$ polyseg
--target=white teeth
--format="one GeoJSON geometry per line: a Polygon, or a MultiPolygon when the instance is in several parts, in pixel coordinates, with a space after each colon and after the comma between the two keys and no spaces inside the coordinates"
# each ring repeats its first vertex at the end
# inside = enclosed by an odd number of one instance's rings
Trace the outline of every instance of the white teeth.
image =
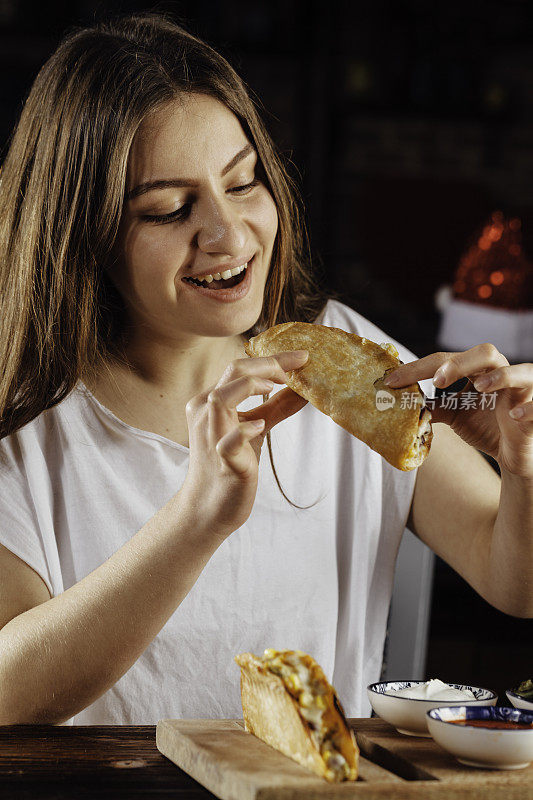
{"type": "Polygon", "coordinates": [[[248,265],[248,261],[246,263],[238,267],[228,270],[223,271],[222,273],[218,272],[217,273],[200,276],[197,277],[196,280],[205,282],[210,283],[214,280],[224,280],[237,275],[244,271],[248,265]]]}
{"type": "Polygon", "coordinates": [[[247,261],[246,263],[239,267],[235,267],[232,269],[227,269],[222,272],[216,272],[211,275],[200,275],[195,279],[198,281],[205,281],[206,283],[210,283],[213,281],[219,281],[226,280],[234,275],[238,275],[245,270],[248,265],[247,261]]]}

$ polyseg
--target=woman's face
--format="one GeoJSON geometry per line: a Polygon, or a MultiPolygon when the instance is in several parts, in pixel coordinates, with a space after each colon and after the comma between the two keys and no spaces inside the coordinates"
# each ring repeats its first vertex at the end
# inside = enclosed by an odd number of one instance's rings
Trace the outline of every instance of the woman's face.
{"type": "Polygon", "coordinates": [[[110,275],[127,305],[130,320],[141,334],[146,330],[166,340],[182,340],[191,336],[234,336],[252,327],[261,313],[264,290],[278,224],[277,212],[272,196],[256,175],[257,155],[234,114],[222,103],[206,95],[190,95],[152,115],[143,123],[135,137],[128,162],[125,205],[119,233],[119,258],[110,275]]]}

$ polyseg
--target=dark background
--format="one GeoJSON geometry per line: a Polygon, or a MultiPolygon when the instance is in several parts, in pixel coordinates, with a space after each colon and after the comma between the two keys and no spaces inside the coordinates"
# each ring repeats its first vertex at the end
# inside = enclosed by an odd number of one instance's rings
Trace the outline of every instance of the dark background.
{"type": "MultiPolygon", "coordinates": [[[[459,258],[474,233],[494,209],[522,218],[525,252],[533,256],[533,5],[526,0],[432,3],[422,0],[331,0],[327,3],[301,0],[205,0],[151,4],[140,2],[105,3],[81,0],[35,4],[26,0],[0,0],[0,136],[1,158],[34,76],[68,27],[87,24],[112,12],[158,10],[170,13],[228,57],[264,106],[263,115],[277,145],[292,162],[292,172],[302,187],[313,251],[324,283],[342,299],[420,356],[439,350],[436,339],[439,317],[433,300],[436,288],[451,281],[459,258]]],[[[437,559],[426,675],[503,690],[533,675],[532,621],[514,619],[492,609],[441,561],[437,559]]]]}

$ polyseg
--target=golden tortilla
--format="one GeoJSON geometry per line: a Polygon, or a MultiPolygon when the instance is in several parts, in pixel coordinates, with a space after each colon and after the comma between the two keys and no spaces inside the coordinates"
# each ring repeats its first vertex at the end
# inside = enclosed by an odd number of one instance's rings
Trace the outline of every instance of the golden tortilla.
{"type": "Polygon", "coordinates": [[[336,328],[300,322],[278,324],[251,339],[244,348],[249,356],[269,356],[292,350],[307,350],[310,358],[303,367],[287,372],[287,385],[346,430],[380,454],[394,467],[406,471],[418,467],[428,455],[432,437],[429,409],[424,411],[424,425],[420,420],[424,406],[424,396],[417,383],[397,389],[383,385],[383,378],[401,363],[392,344],[379,345],[365,338],[336,328]]]}
{"type": "MultiPolygon", "coordinates": [[[[309,724],[300,714],[298,702],[287,689],[281,677],[267,669],[262,659],[251,653],[241,653],[234,658],[241,668],[241,696],[245,729],[311,771],[331,782],[341,781],[328,767],[317,745],[309,724]]],[[[345,759],[350,769],[350,780],[356,780],[358,772],[358,762],[359,752],[354,735],[347,725],[342,708],[334,690],[327,680],[319,665],[308,654],[302,654],[308,666],[312,666],[313,678],[319,681],[326,706],[323,718],[325,727],[336,743],[338,750],[345,759]]]]}

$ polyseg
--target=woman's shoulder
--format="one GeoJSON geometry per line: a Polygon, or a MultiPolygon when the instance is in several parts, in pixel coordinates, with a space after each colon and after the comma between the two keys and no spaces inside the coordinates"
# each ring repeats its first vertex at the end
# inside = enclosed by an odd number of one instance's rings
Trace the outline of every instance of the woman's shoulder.
{"type": "Polygon", "coordinates": [[[371,329],[379,333],[380,329],[354,309],[337,299],[329,298],[322,311],[316,321],[319,324],[342,327],[344,330],[361,335],[371,329]]]}
{"type": "Polygon", "coordinates": [[[34,457],[38,451],[43,455],[50,450],[60,446],[60,441],[66,430],[81,424],[83,399],[81,389],[77,386],[60,402],[50,408],[46,409],[17,430],[0,439],[0,469],[8,464],[21,466],[26,459],[34,457]]]}
{"type": "Polygon", "coordinates": [[[379,344],[386,342],[390,342],[394,344],[398,350],[402,350],[411,356],[410,360],[417,357],[411,351],[361,314],[345,304],[335,299],[329,299],[316,321],[317,324],[322,324],[331,327],[337,327],[347,331],[369,339],[379,344]]]}

